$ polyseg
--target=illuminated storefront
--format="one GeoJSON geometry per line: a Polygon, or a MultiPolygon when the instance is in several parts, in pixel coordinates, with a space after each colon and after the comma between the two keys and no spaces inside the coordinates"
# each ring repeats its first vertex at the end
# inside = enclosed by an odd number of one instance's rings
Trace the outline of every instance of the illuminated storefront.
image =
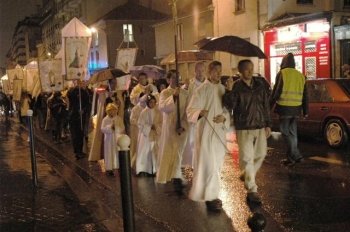
{"type": "Polygon", "coordinates": [[[265,63],[265,76],[270,79],[270,80],[273,85],[277,73],[280,69],[280,64],[283,56],[290,52],[294,54],[296,62],[296,68],[303,73],[308,79],[327,78],[331,78],[331,56],[330,23],[325,17],[324,19],[311,20],[306,22],[278,27],[274,27],[264,31],[264,49],[268,58],[265,63]]]}

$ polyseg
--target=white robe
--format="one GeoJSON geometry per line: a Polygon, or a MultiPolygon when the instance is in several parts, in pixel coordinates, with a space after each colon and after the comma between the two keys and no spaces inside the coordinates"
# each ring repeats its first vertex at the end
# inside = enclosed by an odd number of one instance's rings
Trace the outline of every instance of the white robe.
{"type": "MultiPolygon", "coordinates": [[[[193,167],[193,156],[194,150],[195,130],[195,124],[193,123],[189,123],[188,128],[188,135],[184,151],[183,155],[182,166],[186,166],[193,167]]],[[[188,99],[190,100],[194,92],[203,82],[198,81],[196,78],[193,78],[190,83],[188,89],[188,99]]]]}
{"type": "Polygon", "coordinates": [[[151,108],[145,107],[142,111],[138,120],[139,133],[138,140],[138,144],[136,162],[136,174],[139,174],[141,172],[145,172],[151,174],[155,174],[157,165],[157,160],[158,142],[161,129],[161,114],[157,108],[149,109],[151,108]],[[152,125],[155,125],[156,131],[151,129],[152,125]]]}
{"type": "Polygon", "coordinates": [[[162,113],[163,119],[161,137],[159,143],[159,167],[157,173],[157,183],[165,183],[169,181],[173,178],[182,178],[181,167],[181,162],[187,136],[188,123],[186,116],[186,108],[187,104],[188,96],[187,90],[180,89],[180,112],[181,126],[186,130],[180,135],[176,134],[177,111],[177,105],[173,98],[173,94],[175,90],[170,87],[163,90],[160,94],[159,109],[162,113]]]}
{"type": "Polygon", "coordinates": [[[112,118],[107,115],[102,121],[101,130],[104,135],[104,159],[105,167],[106,171],[108,171],[119,168],[119,164],[117,154],[118,156],[118,151],[117,140],[120,135],[124,133],[125,130],[124,125],[122,119],[118,116],[112,118]],[[113,131],[112,129],[112,125],[114,125],[115,129],[113,131]]]}
{"type": "Polygon", "coordinates": [[[131,112],[130,119],[130,138],[131,142],[130,146],[130,150],[131,166],[133,167],[135,163],[136,159],[137,150],[138,138],[139,134],[138,123],[139,117],[141,112],[144,108],[143,104],[139,102],[136,106],[133,107],[131,112]]]}
{"type": "MultiPolygon", "coordinates": [[[[97,117],[95,130],[92,132],[93,134],[91,146],[88,159],[90,161],[97,161],[101,159],[102,157],[102,143],[103,135],[101,131],[101,124],[105,114],[105,104],[106,100],[109,96],[113,95],[113,92],[104,91],[104,92],[97,93],[98,98],[97,107],[97,113],[96,117],[97,117]]],[[[118,109],[118,116],[122,117],[123,119],[124,102],[121,98],[121,92],[123,91],[117,91],[118,96],[119,100],[121,103],[118,109]]],[[[95,102],[92,103],[95,104],[95,102]]]]}
{"type": "Polygon", "coordinates": [[[195,201],[208,201],[220,198],[219,197],[220,185],[220,174],[226,151],[226,138],[225,140],[226,131],[229,127],[230,121],[229,114],[222,104],[222,97],[225,91],[224,85],[218,84],[214,84],[207,80],[195,91],[187,108],[187,115],[189,122],[196,123],[196,133],[194,155],[194,166],[193,181],[189,196],[189,198],[195,201]],[[213,118],[221,113],[226,119],[225,123],[214,123],[213,118]],[[202,117],[198,120],[201,110],[208,110],[208,114],[207,119],[202,117]],[[216,133],[212,130],[215,129],[216,133]]]}

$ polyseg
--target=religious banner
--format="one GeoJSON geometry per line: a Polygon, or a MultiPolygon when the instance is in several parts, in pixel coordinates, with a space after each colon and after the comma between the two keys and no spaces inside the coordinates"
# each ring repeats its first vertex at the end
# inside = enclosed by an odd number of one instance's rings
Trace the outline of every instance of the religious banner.
{"type": "Polygon", "coordinates": [[[39,62],[39,68],[40,80],[41,88],[42,92],[46,92],[59,91],[63,90],[63,80],[62,71],[61,60],[45,60],[47,61],[43,61],[39,62]]]}
{"type": "Polygon", "coordinates": [[[124,72],[129,73],[130,68],[134,66],[135,64],[137,52],[138,49],[136,48],[124,48],[122,49],[118,49],[117,52],[117,57],[115,67],[116,68],[123,70],[124,72]]]}
{"type": "Polygon", "coordinates": [[[24,72],[24,78],[22,87],[25,92],[26,90],[29,94],[33,94],[32,93],[34,87],[34,83],[37,81],[38,81],[39,76],[38,69],[25,69],[24,72]]]}
{"type": "Polygon", "coordinates": [[[3,91],[6,95],[10,94],[9,89],[9,80],[7,79],[3,79],[2,81],[2,85],[3,91]]]}
{"type": "Polygon", "coordinates": [[[66,75],[66,79],[69,80],[84,79],[85,77],[88,73],[88,53],[89,49],[88,42],[89,38],[87,37],[69,37],[65,38],[65,59],[66,75]]]}
{"type": "Polygon", "coordinates": [[[7,73],[9,82],[9,94],[13,94],[14,82],[14,80],[23,80],[23,76],[24,76],[22,68],[17,68],[8,70],[7,69],[7,73]]]}
{"type": "Polygon", "coordinates": [[[14,79],[13,82],[13,100],[16,101],[20,101],[22,92],[22,81],[24,80],[18,79],[14,79]]]}

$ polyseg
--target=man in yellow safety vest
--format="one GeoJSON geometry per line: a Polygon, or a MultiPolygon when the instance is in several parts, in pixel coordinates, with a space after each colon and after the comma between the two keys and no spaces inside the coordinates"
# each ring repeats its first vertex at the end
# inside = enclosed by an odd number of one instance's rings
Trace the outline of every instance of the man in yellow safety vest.
{"type": "Polygon", "coordinates": [[[298,148],[297,129],[297,120],[300,115],[307,117],[308,111],[308,103],[307,92],[305,83],[306,79],[302,73],[295,69],[295,62],[293,53],[289,53],[282,58],[281,69],[276,78],[276,82],[274,86],[270,101],[271,107],[275,107],[275,112],[279,115],[280,123],[280,130],[287,143],[288,148],[287,152],[287,159],[280,161],[287,166],[291,166],[304,160],[298,148]]]}

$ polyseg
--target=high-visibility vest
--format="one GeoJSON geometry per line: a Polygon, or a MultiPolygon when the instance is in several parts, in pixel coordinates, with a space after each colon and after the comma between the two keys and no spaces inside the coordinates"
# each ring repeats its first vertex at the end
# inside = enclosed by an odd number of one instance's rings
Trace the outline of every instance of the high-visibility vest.
{"type": "Polygon", "coordinates": [[[298,106],[302,105],[302,101],[305,82],[305,78],[302,73],[293,68],[285,68],[281,70],[283,82],[283,86],[281,95],[277,102],[277,104],[284,106],[298,106]]]}

